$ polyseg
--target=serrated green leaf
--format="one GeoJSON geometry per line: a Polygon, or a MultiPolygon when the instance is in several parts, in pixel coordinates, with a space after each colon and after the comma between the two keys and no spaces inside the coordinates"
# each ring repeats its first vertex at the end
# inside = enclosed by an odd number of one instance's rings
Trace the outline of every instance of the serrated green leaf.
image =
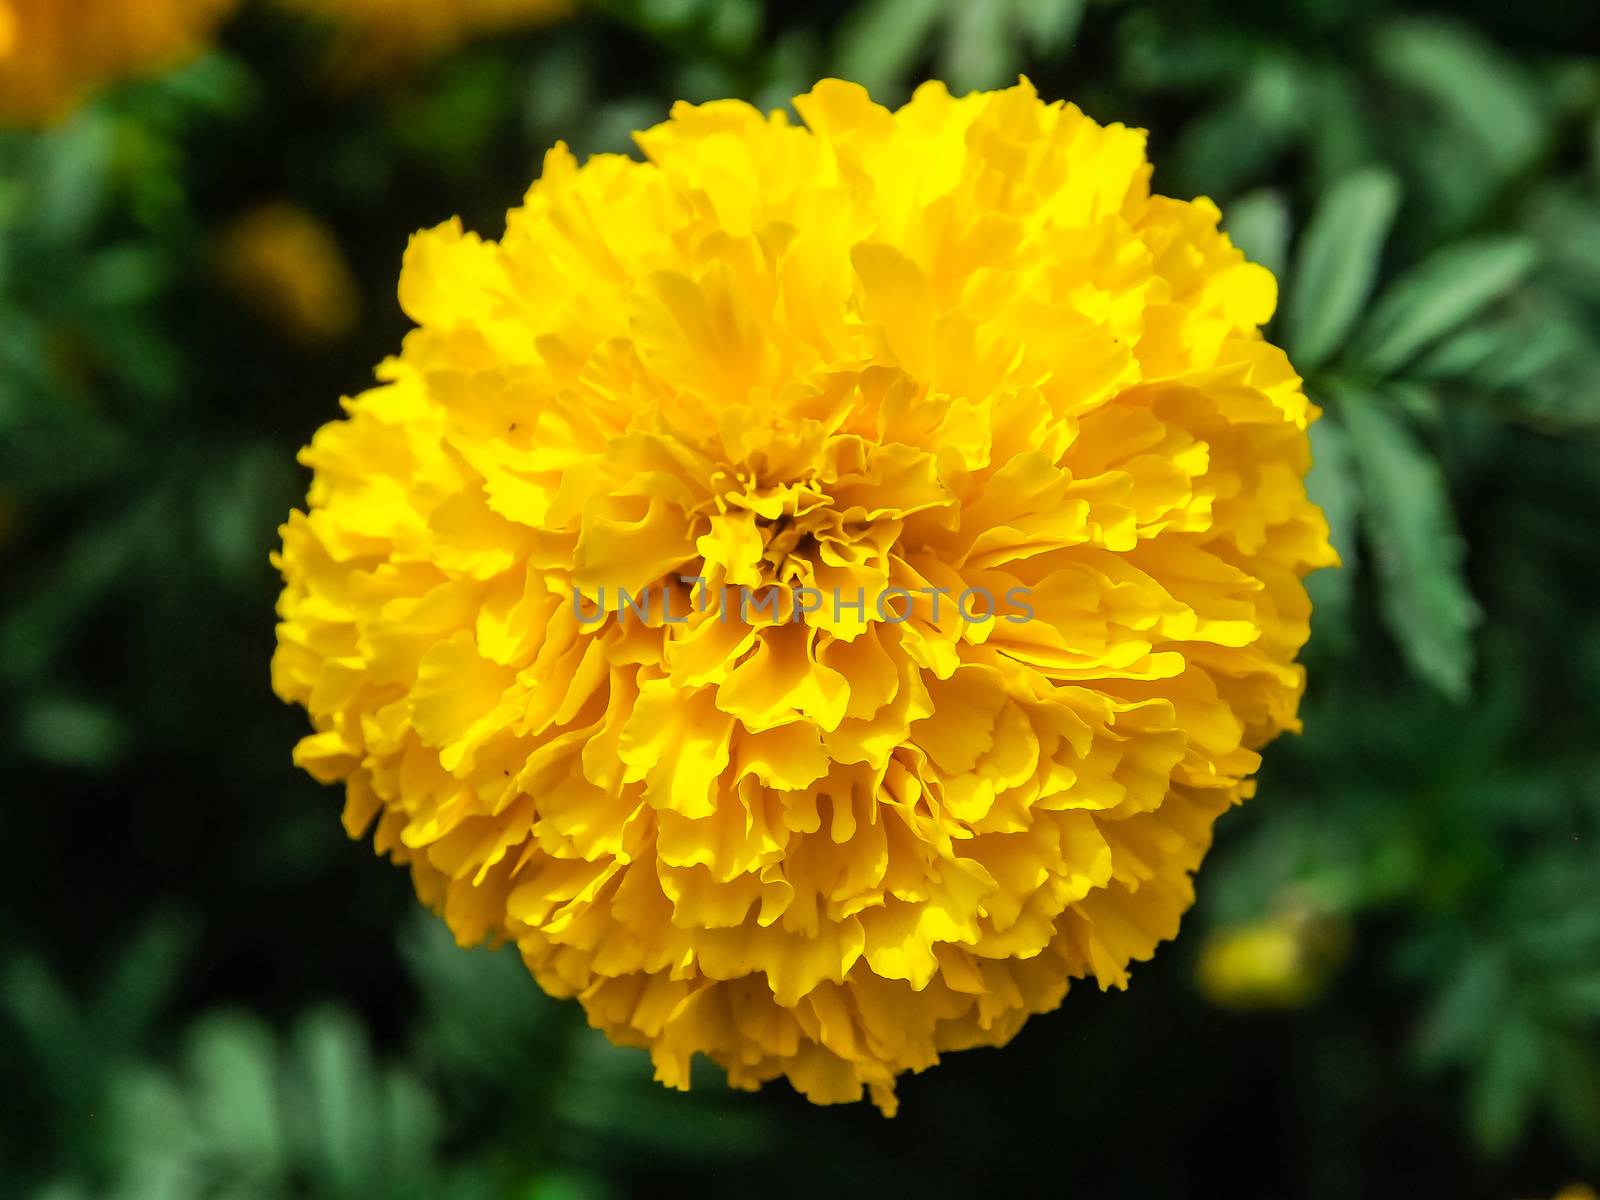
{"type": "Polygon", "coordinates": [[[1318,205],[1298,248],[1284,316],[1288,350],[1299,369],[1305,371],[1323,364],[1340,348],[1373,288],[1384,243],[1399,203],[1400,187],[1392,175],[1381,168],[1367,168],[1342,179],[1318,205]]]}
{"type": "Polygon", "coordinates": [[[1537,263],[1537,252],[1531,241],[1516,236],[1466,242],[1439,252],[1390,285],[1376,304],[1352,347],[1352,355],[1364,368],[1380,374],[1392,373],[1440,338],[1455,330],[1521,283],[1537,263]]]}
{"type": "Polygon", "coordinates": [[[1335,395],[1363,484],[1366,532],[1380,584],[1380,611],[1413,672],[1453,700],[1466,698],[1474,656],[1472,633],[1480,615],[1463,576],[1464,544],[1458,531],[1443,474],[1437,464],[1381,397],[1342,386],[1335,395]]]}

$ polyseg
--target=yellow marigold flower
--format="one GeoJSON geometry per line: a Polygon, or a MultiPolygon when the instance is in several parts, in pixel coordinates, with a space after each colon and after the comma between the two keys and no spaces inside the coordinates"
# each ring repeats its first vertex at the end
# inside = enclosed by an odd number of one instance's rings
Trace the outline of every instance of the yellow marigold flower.
{"type": "Polygon", "coordinates": [[[279,0],[285,5],[330,23],[342,32],[336,63],[357,75],[446,53],[473,38],[508,31],[552,20],[570,12],[576,0],[279,0]]]}
{"type": "Polygon", "coordinates": [[[277,202],[260,206],[233,221],[220,235],[216,255],[218,272],[229,288],[290,340],[311,343],[331,341],[347,333],[358,318],[360,304],[358,288],[333,233],[313,215],[292,204],[277,202]]]}
{"type": "Polygon", "coordinates": [[[312,714],[297,762],[347,789],[345,828],[411,868],[417,890],[464,942],[512,940],[546,991],[576,998],[615,1041],[649,1047],[659,1081],[685,1088],[691,1055],[704,1052],[742,1089],[782,1076],[817,1103],[871,1097],[892,1112],[895,1077],[959,1048],[1003,1043],[1086,974],[1111,987],[1176,931],[1217,815],[1249,793],[1260,746],[1295,723],[1309,610],[1301,576],[1333,559],[1322,514],[1305,497],[1310,409],[1288,360],[1258,334],[1275,306],[1275,282],[1219,234],[1216,207],[1150,195],[1143,133],[1040,102],[1030,85],[957,99],[935,82],[893,113],[851,83],[827,80],[794,102],[806,127],[733,101],[687,106],[638,138],[648,162],[555,149],[498,243],[447,223],[412,240],[399,296],[418,329],[302,455],[314,472],[308,508],[284,525],[276,692],[312,714]]]}
{"type": "Polygon", "coordinates": [[[1199,982],[1206,995],[1221,1007],[1241,1009],[1287,1009],[1305,1006],[1321,995],[1348,947],[1348,930],[1343,924],[1301,909],[1274,914],[1255,922],[1229,926],[1214,932],[1202,949],[1199,965],[1199,982]]]}
{"type": "Polygon", "coordinates": [[[91,91],[126,77],[158,71],[196,53],[206,43],[236,0],[0,0],[0,124],[42,126],[60,120],[91,91]]]}

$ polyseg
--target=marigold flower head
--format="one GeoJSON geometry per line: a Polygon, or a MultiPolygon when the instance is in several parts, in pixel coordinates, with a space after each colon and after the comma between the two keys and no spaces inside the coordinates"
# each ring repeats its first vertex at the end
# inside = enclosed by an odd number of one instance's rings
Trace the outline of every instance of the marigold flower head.
{"type": "Polygon", "coordinates": [[[399,296],[418,329],[302,455],[314,472],[308,508],[284,525],[276,691],[312,714],[297,762],[347,789],[345,827],[401,863],[461,941],[511,940],[546,991],[575,998],[615,1041],[649,1047],[660,1081],[684,1088],[692,1054],[705,1053],[744,1089],[783,1075],[815,1102],[871,1098],[893,1112],[895,1078],[957,1048],[1003,1043],[1084,975],[1113,987],[1176,930],[1217,815],[1250,793],[1260,745],[1295,725],[1309,608],[1301,576],[1333,560],[1322,515],[1305,497],[1310,409],[1285,355],[1262,339],[1276,285],[1221,235],[1215,206],[1150,195],[1143,134],[1037,98],[1031,85],[958,99],[931,83],[893,113],[851,83],[827,80],[794,102],[805,126],[733,101],[673,108],[671,120],[637,137],[647,161],[554,151],[498,243],[448,223],[413,239],[399,296]],[[1005,617],[982,618],[979,592],[1016,601],[1005,617]]]}
{"type": "Polygon", "coordinates": [[[556,19],[570,12],[576,0],[278,0],[281,4],[332,24],[340,33],[335,59],[336,70],[357,77],[430,58],[451,51],[472,38],[506,32],[556,19]]]}
{"type": "Polygon", "coordinates": [[[314,343],[334,340],[348,332],[357,319],[360,306],[359,290],[332,231],[312,214],[290,203],[274,202],[258,206],[234,220],[223,231],[217,244],[217,268],[224,283],[244,302],[293,342],[314,343]]]}
{"type": "Polygon", "coordinates": [[[123,78],[158,71],[200,51],[236,0],[0,0],[0,125],[45,126],[65,117],[89,92],[123,78]]]}

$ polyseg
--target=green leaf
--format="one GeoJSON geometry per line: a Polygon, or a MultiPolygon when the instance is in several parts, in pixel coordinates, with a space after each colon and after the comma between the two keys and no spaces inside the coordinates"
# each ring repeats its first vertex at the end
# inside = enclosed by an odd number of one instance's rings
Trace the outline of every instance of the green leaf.
{"type": "Polygon", "coordinates": [[[953,91],[958,94],[973,90],[1000,87],[1014,81],[1016,58],[1009,8],[1006,0],[966,0],[955,6],[949,19],[943,60],[945,73],[953,91]]]}
{"type": "Polygon", "coordinates": [[[1014,21],[1035,52],[1049,55],[1069,45],[1081,24],[1086,0],[1012,0],[1015,8],[1014,21]]]}
{"type": "Polygon", "coordinates": [[[1548,276],[1563,288],[1591,301],[1600,301],[1600,209],[1590,188],[1547,185],[1530,201],[1523,225],[1538,242],[1548,276]]]}
{"type": "Polygon", "coordinates": [[[707,1062],[697,1061],[690,1092],[694,1100],[689,1104],[648,1082],[648,1063],[638,1048],[614,1046],[599,1038],[586,1037],[576,1042],[565,1085],[553,1100],[553,1108],[564,1124],[593,1136],[664,1159],[690,1162],[757,1157],[771,1149],[774,1139],[764,1113],[733,1101],[719,1072],[707,1062]]]}
{"type": "Polygon", "coordinates": [[[8,1036],[20,1036],[21,1044],[42,1061],[53,1086],[67,1088],[79,1085],[75,1070],[81,1060],[84,1025],[73,999],[61,982],[44,963],[30,955],[13,958],[0,967],[0,1013],[7,1017],[13,1031],[8,1036]]]}
{"type": "Polygon", "coordinates": [[[739,57],[747,56],[761,31],[762,11],[756,0],[715,0],[703,28],[709,43],[724,55],[739,57]]]}
{"type": "Polygon", "coordinates": [[[197,933],[195,918],[185,911],[160,909],[135,933],[124,942],[97,995],[92,1017],[96,1034],[114,1044],[130,1048],[143,1045],[184,978],[184,970],[197,933]]]}
{"type": "Polygon", "coordinates": [[[1221,91],[1233,86],[1259,58],[1260,41],[1252,35],[1222,23],[1186,23],[1181,26],[1163,19],[1152,6],[1133,6],[1117,31],[1120,75],[1132,89],[1154,91],[1172,90],[1221,91]]]}
{"type": "Polygon", "coordinates": [[[238,1171],[264,1175],[277,1170],[285,1148],[278,1112],[276,1076],[277,1047],[269,1029],[254,1017],[225,1013],[206,1018],[195,1028],[189,1049],[189,1062],[205,1127],[238,1171]]]}
{"type": "Polygon", "coordinates": [[[544,50],[527,70],[523,114],[530,129],[570,129],[576,126],[586,111],[594,102],[593,63],[570,41],[562,37],[544,50]]]}
{"type": "MultiPolygon", "coordinates": [[[[113,1080],[109,1096],[111,1115],[108,1133],[109,1153],[129,1175],[139,1178],[185,1176],[188,1161],[202,1156],[207,1148],[205,1133],[180,1082],[154,1067],[143,1065],[126,1069],[113,1080]]],[[[193,1193],[190,1188],[164,1193],[151,1186],[142,1194],[186,1196],[193,1193]]]]}
{"type": "Polygon", "coordinates": [[[933,29],[944,9],[943,0],[869,0],[854,8],[841,28],[836,59],[838,76],[861,83],[877,99],[903,89],[904,82],[927,45],[933,29]]]}
{"type": "Polygon", "coordinates": [[[44,580],[44,584],[0,617],[0,680],[11,685],[28,683],[44,674],[69,645],[73,635],[148,545],[160,518],[160,494],[142,499],[133,508],[107,517],[99,523],[88,523],[44,580]]]}
{"type": "Polygon", "coordinates": [[[1365,527],[1381,589],[1379,609],[1413,672],[1453,700],[1467,696],[1474,655],[1472,631],[1480,615],[1463,576],[1464,545],[1456,525],[1445,481],[1439,466],[1380,398],[1343,386],[1337,390],[1338,405],[1364,485],[1365,527]]]}
{"type": "Polygon", "coordinates": [[[1292,358],[1302,371],[1322,365],[1339,349],[1374,287],[1382,249],[1400,200],[1400,187],[1390,172],[1368,167],[1341,180],[1319,204],[1300,243],[1285,312],[1287,343],[1292,358]]]}
{"type": "Polygon", "coordinates": [[[1313,187],[1330,188],[1342,179],[1378,158],[1383,148],[1383,132],[1373,111],[1369,96],[1361,89],[1361,78],[1332,64],[1323,69],[1310,71],[1306,83],[1306,120],[1308,127],[1308,175],[1313,187]]]}
{"type": "Polygon", "coordinates": [[[157,77],[151,82],[187,108],[224,115],[241,112],[259,99],[260,86],[246,63],[225,53],[211,52],[157,77]]]}
{"type": "Polygon", "coordinates": [[[1518,237],[1497,237],[1462,243],[1439,252],[1406,274],[1388,288],[1364,324],[1351,353],[1364,367],[1381,374],[1393,372],[1435,341],[1464,324],[1523,281],[1539,259],[1532,241],[1518,237]]]}
{"type": "Polygon", "coordinates": [[[1550,1109],[1569,1143],[1590,1162],[1600,1162],[1600,1057],[1596,1054],[1592,1040],[1585,1036],[1557,1036],[1549,1058],[1550,1078],[1547,1085],[1550,1095],[1550,1109]]]}
{"type": "Polygon", "coordinates": [[[1430,1006],[1421,1025],[1415,1049],[1419,1065],[1428,1070],[1436,1070],[1448,1064],[1468,1061],[1495,1023],[1496,1015],[1503,1010],[1511,990],[1511,977],[1504,954],[1496,950],[1477,949],[1460,961],[1452,961],[1448,983],[1430,1006]]]}
{"type": "Polygon", "coordinates": [[[1374,41],[1377,62],[1394,80],[1425,97],[1444,120],[1470,140],[1480,172],[1501,180],[1529,165],[1545,143],[1549,124],[1545,109],[1519,65],[1464,25],[1433,18],[1392,20],[1378,31],[1374,41]]]}
{"type": "Polygon", "coordinates": [[[431,1166],[441,1131],[441,1115],[433,1095],[409,1072],[391,1069],[383,1076],[379,1098],[382,1104],[389,1173],[397,1179],[414,1179],[423,1175],[431,1166]]]}
{"type": "Polygon", "coordinates": [[[1547,1011],[1560,1018],[1584,1021],[1600,1021],[1600,972],[1557,977],[1548,983],[1542,1001],[1547,1011]]]}
{"type": "Polygon", "coordinates": [[[108,170],[116,149],[116,128],[92,108],[79,111],[72,120],[41,143],[42,163],[31,211],[35,226],[45,241],[65,246],[86,236],[106,204],[108,196],[108,170]]]}
{"type": "Polygon", "coordinates": [[[401,943],[402,957],[424,1000],[429,1016],[427,1039],[434,1055],[461,1071],[511,1087],[534,1085],[559,1057],[561,1041],[573,1015],[538,989],[515,950],[461,949],[440,921],[419,917],[413,921],[401,943]]]}
{"type": "Polygon", "coordinates": [[[1308,497],[1322,509],[1330,527],[1330,540],[1341,557],[1341,567],[1317,571],[1307,579],[1307,588],[1312,600],[1313,626],[1320,641],[1343,651],[1351,643],[1351,613],[1358,560],[1357,532],[1362,496],[1348,434],[1335,418],[1327,415],[1310,428],[1314,464],[1306,479],[1308,497]]]}
{"type": "Polygon", "coordinates": [[[371,1173],[376,1153],[372,1128],[379,1114],[374,1105],[376,1079],[362,1028],[351,1014],[342,1010],[323,1010],[303,1017],[294,1034],[314,1121],[312,1128],[314,1158],[329,1177],[349,1192],[371,1173]]]}
{"type": "Polygon", "coordinates": [[[788,108],[791,98],[806,91],[824,73],[820,67],[822,52],[816,32],[808,27],[785,31],[771,41],[763,63],[761,83],[752,96],[752,103],[763,111],[788,108]]]}
{"type": "Polygon", "coordinates": [[[1287,203],[1281,192],[1273,189],[1261,189],[1232,200],[1225,214],[1223,227],[1233,243],[1252,261],[1264,266],[1278,278],[1283,278],[1288,259],[1288,244],[1291,233],[1291,219],[1287,203]]]}
{"type": "Polygon", "coordinates": [[[1174,166],[1182,184],[1181,190],[1227,196],[1268,173],[1274,158],[1289,144],[1296,117],[1273,111],[1271,106],[1260,103],[1260,89],[1252,86],[1233,98],[1188,121],[1178,137],[1174,166]]]}
{"type": "Polygon", "coordinates": [[[1469,1095],[1470,1118],[1474,1136],[1483,1149],[1494,1156],[1508,1153],[1521,1137],[1529,1121],[1546,1072],[1545,1044],[1539,1027],[1521,1014],[1511,1013],[1497,1022],[1480,1071],[1475,1075],[1469,1095]]]}
{"type": "Polygon", "coordinates": [[[130,731],[114,707],[103,702],[77,696],[47,694],[23,708],[18,718],[15,735],[24,752],[39,761],[70,769],[91,772],[103,772],[117,766],[131,743],[130,731]]]}

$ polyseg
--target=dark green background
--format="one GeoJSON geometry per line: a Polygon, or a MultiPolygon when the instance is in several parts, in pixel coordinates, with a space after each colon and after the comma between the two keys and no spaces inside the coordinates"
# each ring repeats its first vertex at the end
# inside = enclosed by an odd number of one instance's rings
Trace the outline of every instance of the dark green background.
{"type": "Polygon", "coordinates": [[[318,32],[252,7],[226,28],[221,50],[160,79],[119,88],[47,135],[0,134],[0,510],[0,813],[0,1197],[612,1197],[659,1194],[667,1184],[763,1196],[924,1194],[1120,1197],[1538,1197],[1600,1174],[1600,462],[1600,12],[1592,3],[1081,3],[1077,0],[893,0],[763,7],[752,0],[615,0],[553,28],[476,44],[406,79],[343,93],[317,85],[318,32]],[[689,1097],[656,1088],[642,1053],[616,1050],[536,990],[512,954],[458,951],[416,908],[406,876],[343,838],[336,797],[289,766],[304,719],[269,695],[275,528],[307,483],[292,454],[404,333],[393,290],[406,235],[456,213],[493,236],[557,136],[581,153],[617,149],[676,100],[739,96],[776,106],[826,73],[858,78],[889,103],[932,75],[960,89],[1008,84],[1019,70],[1094,116],[1148,127],[1158,191],[1217,198],[1238,241],[1280,273],[1284,300],[1275,328],[1330,416],[1317,428],[1314,484],[1349,566],[1319,579],[1305,734],[1271,749],[1258,800],[1223,819],[1184,933],[1119,994],[1082,986],[1003,1051],[967,1051],[904,1083],[895,1121],[862,1106],[814,1110],[778,1083],[757,1096],[729,1095],[711,1072],[689,1097]],[[359,332],[316,352],[284,342],[221,291],[208,263],[228,219],[269,198],[297,201],[334,227],[366,294],[359,332]],[[1207,935],[1292,908],[1348,932],[1350,948],[1319,999],[1286,1012],[1219,1009],[1194,983],[1207,935]]]}

